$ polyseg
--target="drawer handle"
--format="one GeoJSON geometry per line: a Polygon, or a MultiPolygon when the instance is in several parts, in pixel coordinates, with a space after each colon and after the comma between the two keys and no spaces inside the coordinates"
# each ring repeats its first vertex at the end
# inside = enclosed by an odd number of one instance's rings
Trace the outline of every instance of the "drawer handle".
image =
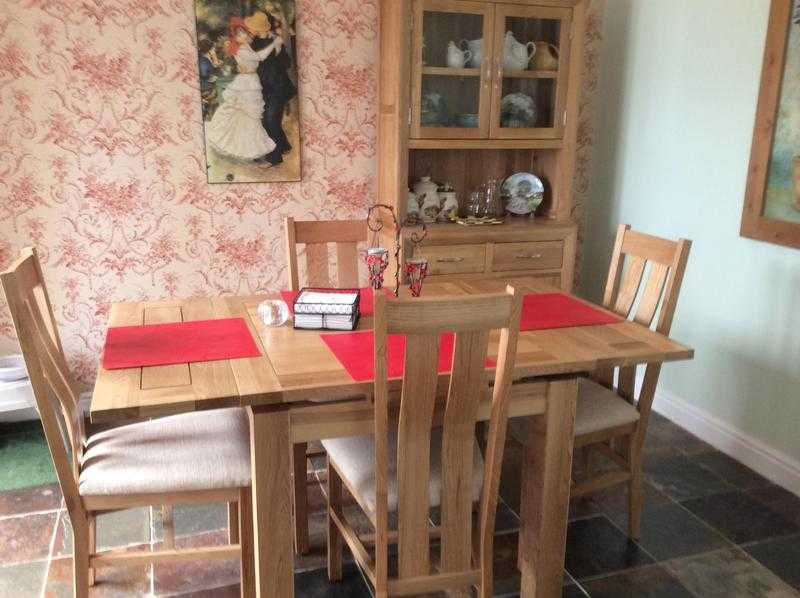
{"type": "Polygon", "coordinates": [[[523,259],[527,260],[532,259],[540,259],[544,256],[541,254],[517,254],[514,259],[523,259]]]}
{"type": "Polygon", "coordinates": [[[450,258],[442,258],[436,259],[437,263],[460,263],[464,261],[464,257],[452,257],[450,258]]]}

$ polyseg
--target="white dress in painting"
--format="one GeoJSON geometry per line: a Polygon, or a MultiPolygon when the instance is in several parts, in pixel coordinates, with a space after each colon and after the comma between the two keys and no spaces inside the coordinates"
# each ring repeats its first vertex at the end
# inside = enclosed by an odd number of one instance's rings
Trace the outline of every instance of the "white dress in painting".
{"type": "Polygon", "coordinates": [[[239,48],[235,56],[239,72],[225,89],[222,95],[222,101],[207,126],[206,133],[209,145],[217,152],[230,158],[252,161],[273,151],[276,146],[263,127],[261,120],[265,105],[260,81],[256,72],[259,62],[264,59],[274,50],[271,46],[256,52],[244,43],[239,48]]]}

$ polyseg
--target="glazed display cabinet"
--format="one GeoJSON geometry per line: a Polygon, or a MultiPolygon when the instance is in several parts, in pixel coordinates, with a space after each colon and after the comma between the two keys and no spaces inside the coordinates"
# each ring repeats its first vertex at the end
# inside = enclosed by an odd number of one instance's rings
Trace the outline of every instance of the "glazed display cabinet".
{"type": "Polygon", "coordinates": [[[463,210],[470,191],[489,179],[503,179],[517,172],[532,172],[543,180],[546,198],[533,219],[508,216],[501,226],[469,228],[454,224],[429,224],[426,242],[416,249],[408,243],[403,256],[427,256],[432,278],[489,276],[510,278],[518,272],[546,276],[566,289],[572,288],[577,230],[572,214],[579,103],[587,0],[381,0],[378,153],[378,186],[380,201],[394,206],[401,220],[406,214],[410,187],[423,176],[454,187],[463,210]]]}

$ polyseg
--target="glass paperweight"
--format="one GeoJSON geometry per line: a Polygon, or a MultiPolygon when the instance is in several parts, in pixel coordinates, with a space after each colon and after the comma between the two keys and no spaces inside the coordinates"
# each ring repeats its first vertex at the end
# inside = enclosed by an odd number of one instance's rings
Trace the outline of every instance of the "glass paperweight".
{"type": "Polygon", "coordinates": [[[258,313],[262,321],[266,326],[273,327],[282,326],[289,318],[289,309],[285,302],[281,300],[267,300],[259,304],[258,309],[258,313]]]}

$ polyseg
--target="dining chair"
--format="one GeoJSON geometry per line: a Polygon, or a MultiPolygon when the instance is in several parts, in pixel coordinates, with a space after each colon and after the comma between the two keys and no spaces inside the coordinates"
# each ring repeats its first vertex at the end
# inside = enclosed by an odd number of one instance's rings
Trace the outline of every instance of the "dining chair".
{"type": "Polygon", "coordinates": [[[376,598],[449,590],[452,596],[470,596],[473,585],[481,598],[492,596],[492,560],[494,527],[521,308],[521,295],[509,287],[506,293],[459,298],[397,300],[376,294],[374,329],[374,435],[322,441],[327,452],[328,540],[328,576],[333,582],[342,578],[343,540],[374,587],[376,598]],[[500,329],[485,459],[477,448],[475,428],[482,399],[488,397],[490,376],[486,369],[489,343],[495,329],[500,329]],[[404,374],[398,402],[390,400],[387,361],[387,337],[391,334],[405,334],[404,374]],[[437,393],[440,333],[455,332],[449,388],[437,393]],[[342,486],[348,490],[374,527],[374,534],[361,538],[343,510],[342,486]],[[397,574],[389,577],[388,544],[397,543],[397,574]],[[431,561],[430,534],[440,538],[438,563],[431,561]],[[430,508],[438,508],[440,524],[432,528],[429,521],[430,508]],[[473,505],[478,502],[476,531],[473,535],[473,505]],[[397,524],[390,530],[390,514],[396,515],[397,524]],[[374,555],[370,555],[367,544],[374,544],[374,555]]]}
{"type": "MultiPolygon", "coordinates": [[[[639,539],[643,503],[642,490],[642,455],[648,425],[661,368],[660,362],[643,365],[644,374],[639,392],[636,397],[637,366],[600,370],[589,379],[580,380],[577,406],[574,448],[580,451],[582,477],[573,481],[571,496],[577,497],[622,484],[627,484],[629,505],[628,530],[630,538],[639,539]],[[594,473],[591,468],[591,455],[595,450],[609,459],[612,466],[610,470],[594,473]]],[[[669,336],[691,247],[691,241],[683,239],[673,241],[633,231],[629,225],[619,225],[604,294],[603,306],[621,317],[630,318],[643,326],[652,327],[664,336],[669,336]]],[[[511,420],[512,436],[524,442],[529,437],[528,420],[511,420]]]]}
{"type": "MultiPolygon", "coordinates": [[[[300,290],[299,246],[305,246],[306,274],[307,286],[320,287],[357,288],[359,284],[359,265],[358,244],[368,241],[367,220],[299,221],[287,216],[284,220],[284,231],[289,289],[295,291],[300,290]],[[329,244],[335,244],[336,258],[336,284],[331,280],[329,265],[329,244]]],[[[293,446],[294,503],[295,521],[295,546],[298,554],[306,554],[309,549],[307,478],[307,460],[325,454],[319,451],[309,451],[307,443],[299,443],[293,446]]]]}
{"type": "Polygon", "coordinates": [[[85,598],[95,581],[95,568],[200,559],[241,558],[242,595],[251,595],[254,591],[253,547],[250,476],[249,424],[246,412],[239,408],[172,416],[124,425],[87,436],[83,414],[80,409],[77,387],[64,357],[51,305],[35,249],[25,248],[19,257],[0,277],[29,376],[45,436],[69,516],[74,538],[74,593],[77,598],[85,598]],[[96,519],[99,514],[146,506],[202,503],[223,502],[238,505],[238,530],[231,534],[237,541],[229,545],[197,548],[175,549],[172,537],[164,538],[165,549],[157,552],[121,549],[98,551],[96,545],[96,519]]]}

